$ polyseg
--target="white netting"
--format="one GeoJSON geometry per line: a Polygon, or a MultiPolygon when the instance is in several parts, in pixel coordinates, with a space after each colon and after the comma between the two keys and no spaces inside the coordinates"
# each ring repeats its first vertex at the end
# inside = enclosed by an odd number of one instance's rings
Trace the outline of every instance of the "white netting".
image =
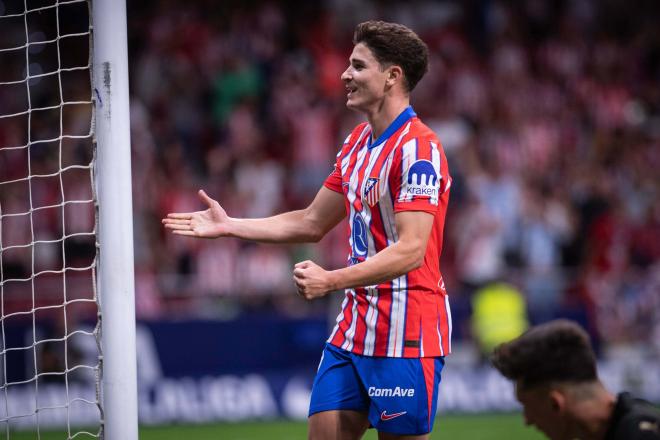
{"type": "Polygon", "coordinates": [[[97,254],[95,198],[93,180],[94,149],[93,130],[93,100],[91,82],[91,15],[88,0],[0,0],[0,421],[0,436],[11,440],[14,430],[34,430],[38,439],[45,430],[66,431],[67,438],[100,438],[102,413],[99,398],[100,358],[98,307],[95,279],[97,254]]]}

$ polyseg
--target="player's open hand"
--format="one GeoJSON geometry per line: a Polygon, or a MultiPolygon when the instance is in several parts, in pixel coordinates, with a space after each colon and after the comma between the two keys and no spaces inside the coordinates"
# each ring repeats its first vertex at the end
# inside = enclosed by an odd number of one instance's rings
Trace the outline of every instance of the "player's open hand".
{"type": "Polygon", "coordinates": [[[330,281],[330,273],[311,261],[307,260],[296,264],[293,273],[293,278],[299,295],[309,300],[324,296],[333,290],[330,281]]]}
{"type": "Polygon", "coordinates": [[[229,218],[224,210],[217,201],[210,198],[201,188],[198,192],[199,198],[209,207],[206,210],[189,213],[169,213],[166,218],[162,219],[163,225],[175,234],[180,235],[204,238],[214,238],[228,235],[228,226],[229,218]]]}

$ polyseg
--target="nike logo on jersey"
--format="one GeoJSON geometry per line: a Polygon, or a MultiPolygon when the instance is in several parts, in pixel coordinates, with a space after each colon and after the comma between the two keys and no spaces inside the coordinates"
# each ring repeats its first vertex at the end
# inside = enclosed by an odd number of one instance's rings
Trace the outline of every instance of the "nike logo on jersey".
{"type": "Polygon", "coordinates": [[[381,414],[380,418],[384,421],[387,421],[403,415],[407,413],[407,411],[397,412],[399,413],[387,414],[385,409],[381,414]]]}

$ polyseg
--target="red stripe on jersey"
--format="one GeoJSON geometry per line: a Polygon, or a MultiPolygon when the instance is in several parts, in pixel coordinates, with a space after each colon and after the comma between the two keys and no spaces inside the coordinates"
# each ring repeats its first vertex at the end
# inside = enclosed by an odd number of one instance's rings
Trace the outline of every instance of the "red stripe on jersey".
{"type": "MultiPolygon", "coordinates": [[[[379,293],[379,297],[377,305],[378,311],[378,315],[376,327],[376,333],[374,351],[374,356],[387,356],[388,348],[389,322],[389,318],[391,310],[392,300],[392,292],[391,287],[387,290],[383,289],[383,293],[379,293]]],[[[390,282],[385,285],[391,286],[390,282]]]]}
{"type": "Polygon", "coordinates": [[[366,334],[366,316],[368,308],[368,302],[366,299],[366,289],[362,288],[356,288],[357,298],[357,319],[355,332],[353,338],[353,353],[364,353],[364,342],[366,334]]]}
{"type": "Polygon", "coordinates": [[[421,318],[420,314],[422,307],[420,303],[420,292],[408,290],[406,306],[406,325],[404,327],[403,357],[419,357],[420,349],[420,326],[421,318]],[[417,345],[412,345],[417,342],[417,345]]]}
{"type": "Polygon", "coordinates": [[[432,160],[431,153],[431,149],[430,140],[426,139],[417,139],[417,160],[432,160]]]}
{"type": "MultiPolygon", "coordinates": [[[[434,347],[436,351],[440,345],[440,338],[438,332],[438,311],[439,307],[444,306],[444,298],[440,295],[429,292],[422,310],[422,330],[424,349],[424,353],[428,353],[430,349],[434,347]]],[[[442,351],[442,355],[448,352],[442,351]]]]}
{"type": "Polygon", "coordinates": [[[346,294],[348,299],[347,303],[342,312],[343,314],[343,318],[338,324],[339,330],[335,334],[330,343],[338,347],[342,345],[346,339],[346,332],[350,326],[354,317],[352,315],[353,304],[355,300],[353,294],[349,289],[346,294]]]}

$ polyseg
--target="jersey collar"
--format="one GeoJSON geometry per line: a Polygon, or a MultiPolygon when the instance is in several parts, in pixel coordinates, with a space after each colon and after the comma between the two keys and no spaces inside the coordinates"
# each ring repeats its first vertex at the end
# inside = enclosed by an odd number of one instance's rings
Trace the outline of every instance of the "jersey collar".
{"type": "MultiPolygon", "coordinates": [[[[385,141],[391,136],[402,126],[410,119],[416,116],[416,114],[411,106],[409,106],[401,112],[397,117],[379,137],[375,142],[369,142],[368,148],[370,149],[375,147],[381,144],[385,141]]],[[[369,141],[373,138],[370,135],[369,141]]]]}

